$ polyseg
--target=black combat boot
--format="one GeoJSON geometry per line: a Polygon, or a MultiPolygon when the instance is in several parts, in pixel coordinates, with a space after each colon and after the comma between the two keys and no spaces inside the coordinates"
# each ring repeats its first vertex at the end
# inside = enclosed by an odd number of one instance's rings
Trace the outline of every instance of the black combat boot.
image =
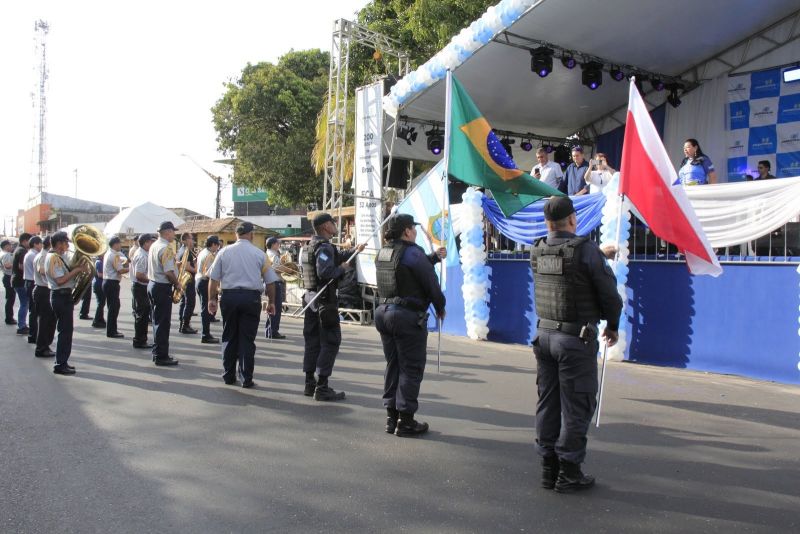
{"type": "Polygon", "coordinates": [[[429,428],[428,424],[424,422],[419,422],[414,419],[414,414],[400,412],[398,422],[394,432],[397,437],[415,437],[423,434],[427,432],[429,428]]]}
{"type": "Polygon", "coordinates": [[[580,468],[580,464],[560,460],[560,466],[558,478],[555,484],[555,491],[561,493],[571,493],[576,491],[588,489],[594,486],[595,480],[593,476],[583,474],[580,468]]]}
{"type": "Polygon", "coordinates": [[[189,321],[182,323],[180,327],[179,328],[179,333],[186,334],[196,334],[199,332],[191,327],[189,321]]]}
{"type": "Polygon", "coordinates": [[[559,458],[555,455],[542,457],[542,471],[541,486],[546,489],[552,489],[555,487],[559,474],[559,458]]]}
{"type": "Polygon", "coordinates": [[[304,395],[309,397],[314,395],[317,383],[312,374],[311,378],[306,377],[305,384],[304,395]]]}
{"type": "Polygon", "coordinates": [[[395,430],[396,430],[399,414],[398,410],[391,408],[387,408],[387,416],[386,425],[385,429],[387,433],[394,434],[395,430]]]}

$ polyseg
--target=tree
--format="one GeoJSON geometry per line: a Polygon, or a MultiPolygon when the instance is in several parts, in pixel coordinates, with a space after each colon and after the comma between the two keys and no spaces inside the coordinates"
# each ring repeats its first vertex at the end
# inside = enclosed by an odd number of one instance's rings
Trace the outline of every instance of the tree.
{"type": "Polygon", "coordinates": [[[294,206],[321,201],[323,184],[314,174],[310,159],[315,137],[316,117],[323,103],[327,89],[329,56],[320,50],[291,51],[280,58],[276,65],[265,62],[245,66],[239,79],[226,84],[226,91],[212,109],[219,148],[225,155],[234,157],[234,180],[236,184],[254,188],[265,188],[268,192],[271,203],[286,206],[294,206]]]}

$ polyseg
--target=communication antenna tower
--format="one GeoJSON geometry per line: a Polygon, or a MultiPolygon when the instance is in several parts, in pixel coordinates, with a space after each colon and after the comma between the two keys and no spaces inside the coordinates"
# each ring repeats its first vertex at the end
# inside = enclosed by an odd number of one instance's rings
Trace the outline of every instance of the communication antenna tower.
{"type": "Polygon", "coordinates": [[[44,20],[39,19],[34,23],[35,37],[35,56],[38,61],[36,68],[36,74],[38,78],[36,84],[36,91],[32,93],[34,116],[34,134],[32,154],[32,166],[36,166],[32,172],[29,196],[31,201],[47,189],[47,140],[46,136],[47,110],[47,89],[49,74],[47,63],[47,54],[46,39],[49,32],[49,24],[44,20]]]}

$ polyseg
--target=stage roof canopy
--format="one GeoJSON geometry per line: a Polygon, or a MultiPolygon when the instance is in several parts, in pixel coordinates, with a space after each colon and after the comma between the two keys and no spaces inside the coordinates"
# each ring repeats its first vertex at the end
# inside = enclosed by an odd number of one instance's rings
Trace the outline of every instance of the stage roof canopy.
{"type": "MultiPolygon", "coordinates": [[[[552,73],[543,79],[531,70],[530,51],[500,42],[506,40],[532,48],[539,45],[526,40],[543,41],[562,48],[597,56],[615,64],[629,65],[660,74],[678,76],[798,11],[798,0],[674,0],[667,2],[649,2],[638,0],[540,0],[515,22],[455,68],[454,72],[494,128],[522,133],[529,132],[546,136],[561,137],[569,135],[627,103],[628,82],[615,82],[605,71],[602,85],[594,92],[581,84],[581,68],[567,69],[555,58],[552,73]],[[520,37],[505,36],[505,31],[520,37]]],[[[400,109],[400,114],[411,118],[444,121],[445,89],[442,80],[406,99],[400,109]]],[[[772,45],[766,41],[753,45],[767,48],[772,45]]]]}

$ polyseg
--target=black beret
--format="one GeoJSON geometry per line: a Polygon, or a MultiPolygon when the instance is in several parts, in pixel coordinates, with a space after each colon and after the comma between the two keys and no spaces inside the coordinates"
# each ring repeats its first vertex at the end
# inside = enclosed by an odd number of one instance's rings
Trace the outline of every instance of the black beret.
{"type": "Polygon", "coordinates": [[[219,245],[220,243],[218,236],[214,235],[209,235],[206,239],[205,243],[205,247],[209,247],[215,244],[219,245]]]}
{"type": "Polygon", "coordinates": [[[391,234],[398,235],[402,234],[405,229],[412,228],[416,223],[411,215],[407,214],[396,214],[391,216],[387,224],[388,225],[388,229],[391,234]]]}
{"type": "Polygon", "coordinates": [[[115,237],[110,238],[108,242],[108,246],[111,247],[115,245],[116,244],[120,244],[121,242],[120,238],[117,236],[113,236],[115,237]]]}
{"type": "Polygon", "coordinates": [[[237,226],[236,231],[237,235],[243,235],[251,232],[254,230],[254,226],[251,222],[244,221],[237,226]]]}
{"type": "Polygon", "coordinates": [[[148,233],[144,233],[139,236],[137,241],[139,246],[142,247],[148,242],[156,240],[156,236],[152,234],[148,233]]]}
{"type": "Polygon", "coordinates": [[[316,228],[321,226],[327,222],[335,222],[333,218],[330,214],[326,213],[322,213],[313,218],[313,226],[316,228]]]}
{"type": "Polygon", "coordinates": [[[175,226],[174,225],[171,221],[163,221],[159,226],[158,231],[161,232],[168,230],[176,230],[175,226]]]}
{"type": "Polygon", "coordinates": [[[565,218],[575,212],[573,204],[570,198],[566,196],[561,196],[557,197],[551,197],[546,203],[543,210],[545,219],[549,221],[557,221],[565,218]]]}

